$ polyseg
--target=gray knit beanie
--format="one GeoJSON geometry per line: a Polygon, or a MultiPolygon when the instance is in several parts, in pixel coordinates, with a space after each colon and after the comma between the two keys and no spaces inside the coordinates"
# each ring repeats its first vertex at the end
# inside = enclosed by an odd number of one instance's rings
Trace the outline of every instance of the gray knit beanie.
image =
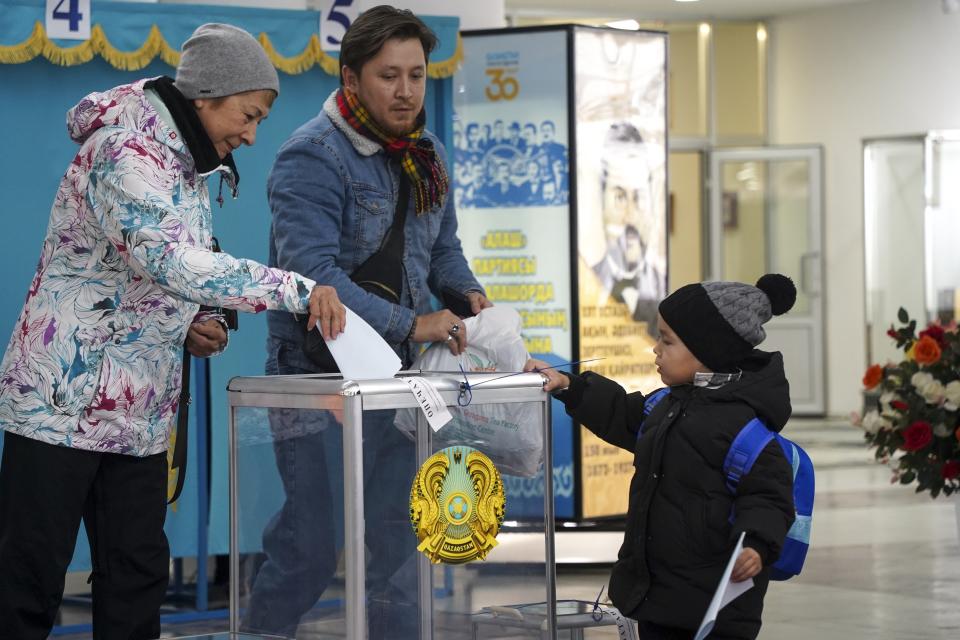
{"type": "Polygon", "coordinates": [[[659,306],[660,315],[698,360],[715,372],[728,372],[747,356],[766,336],[763,326],[773,315],[780,315],[790,310],[796,299],[796,288],[788,277],[778,274],[767,274],[760,278],[755,286],[737,282],[708,282],[692,284],[682,287],[663,300],[659,306]]]}
{"type": "Polygon", "coordinates": [[[269,89],[279,95],[279,80],[276,70],[258,41],[246,31],[227,24],[208,23],[197,28],[189,39],[183,44],[180,62],[176,73],[175,86],[187,99],[224,97],[248,91],[269,89]]]}

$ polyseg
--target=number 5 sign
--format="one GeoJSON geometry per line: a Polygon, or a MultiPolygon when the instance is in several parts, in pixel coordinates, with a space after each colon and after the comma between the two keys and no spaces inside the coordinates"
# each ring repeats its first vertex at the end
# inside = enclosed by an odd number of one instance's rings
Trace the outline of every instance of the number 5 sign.
{"type": "Polygon", "coordinates": [[[325,51],[339,51],[342,38],[351,24],[358,16],[360,12],[360,0],[332,0],[328,9],[321,10],[320,17],[320,37],[321,49],[325,51]]]}
{"type": "Polygon", "coordinates": [[[90,36],[91,23],[90,12],[90,0],[46,0],[45,21],[46,35],[51,38],[87,40],[90,36]]]}

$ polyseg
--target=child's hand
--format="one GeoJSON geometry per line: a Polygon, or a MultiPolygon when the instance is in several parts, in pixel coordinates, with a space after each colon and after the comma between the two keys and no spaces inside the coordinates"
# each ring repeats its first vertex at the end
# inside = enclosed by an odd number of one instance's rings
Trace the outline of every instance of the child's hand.
{"type": "Polygon", "coordinates": [[[761,570],[763,565],[759,554],[756,550],[746,547],[740,554],[735,563],[731,578],[732,582],[741,582],[757,575],[761,570]]]}
{"type": "Polygon", "coordinates": [[[558,389],[566,389],[569,385],[569,378],[551,367],[548,363],[535,359],[529,359],[523,368],[525,372],[537,371],[547,378],[544,389],[547,393],[558,389]]]}

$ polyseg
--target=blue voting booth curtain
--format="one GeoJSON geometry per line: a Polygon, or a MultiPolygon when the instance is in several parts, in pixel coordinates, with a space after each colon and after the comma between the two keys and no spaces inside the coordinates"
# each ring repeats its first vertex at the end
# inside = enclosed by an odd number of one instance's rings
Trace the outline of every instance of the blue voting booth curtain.
{"type": "MultiPolygon", "coordinates": [[[[157,56],[148,66],[136,71],[119,70],[99,56],[74,66],[58,66],[40,55],[25,63],[0,64],[0,102],[5,130],[5,147],[0,156],[0,183],[4,213],[4,234],[0,242],[0,294],[5,302],[0,309],[0,335],[13,329],[35,269],[47,225],[49,212],[60,179],[77,149],[65,131],[65,112],[87,94],[146,77],[176,73],[157,56]]],[[[277,149],[295,128],[318,113],[325,98],[338,86],[338,79],[315,66],[295,76],[280,72],[281,94],[267,120],[259,127],[256,146],[237,150],[235,157],[242,177],[239,200],[227,199],[223,208],[214,208],[214,230],[225,252],[266,262],[270,216],[265,193],[266,179],[277,149]]],[[[154,24],[172,48],[177,49],[196,27],[205,22],[228,22],[257,35],[264,32],[281,56],[294,56],[302,52],[319,24],[318,12],[225,7],[113,3],[93,3],[93,25],[99,24],[112,46],[121,51],[133,51],[144,45],[154,24]]],[[[263,374],[266,328],[264,316],[241,314],[239,331],[231,335],[227,352],[211,360],[212,463],[210,485],[209,554],[228,553],[227,418],[226,384],[232,376],[263,374]]],[[[174,557],[196,557],[203,515],[198,513],[197,416],[192,412],[187,480],[180,501],[168,511],[166,530],[174,557]]],[[[0,0],[0,51],[27,41],[43,18],[44,1],[0,0]]],[[[451,80],[447,77],[429,81],[427,98],[428,126],[449,144],[451,80]]],[[[456,56],[458,18],[423,18],[440,37],[440,46],[431,63],[447,61],[456,56]]],[[[84,570],[91,567],[87,542],[82,530],[71,570],[84,570]]],[[[61,48],[79,43],[59,42],[61,48]]]]}

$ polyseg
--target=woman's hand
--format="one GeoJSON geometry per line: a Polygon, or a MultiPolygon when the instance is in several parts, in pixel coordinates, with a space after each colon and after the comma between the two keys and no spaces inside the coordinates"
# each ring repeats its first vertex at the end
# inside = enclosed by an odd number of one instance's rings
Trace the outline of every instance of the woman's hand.
{"type": "Polygon", "coordinates": [[[212,318],[202,322],[197,322],[190,325],[185,342],[185,347],[191,355],[204,358],[218,353],[224,349],[227,343],[227,333],[225,327],[217,320],[212,318]]]}
{"type": "Polygon", "coordinates": [[[529,359],[524,367],[524,372],[538,372],[546,378],[544,386],[544,391],[548,392],[566,389],[569,385],[569,378],[558,371],[546,362],[535,359],[529,359]]]}
{"type": "Polygon", "coordinates": [[[757,575],[762,569],[762,561],[758,552],[751,548],[745,547],[737,559],[734,566],[730,579],[734,582],[742,582],[757,575]]]}
{"type": "Polygon", "coordinates": [[[319,326],[322,335],[325,340],[335,339],[345,329],[346,319],[346,309],[340,301],[336,291],[333,287],[322,285],[316,285],[311,292],[309,300],[309,311],[310,315],[307,325],[307,330],[312,330],[315,326],[319,326]]]}
{"type": "Polygon", "coordinates": [[[464,322],[450,310],[443,309],[435,312],[417,317],[415,330],[412,339],[416,342],[444,342],[454,355],[459,355],[465,351],[467,344],[466,328],[464,322]]]}
{"type": "Polygon", "coordinates": [[[486,297],[483,293],[476,291],[471,291],[466,293],[466,296],[470,303],[472,311],[474,315],[479,314],[481,310],[494,306],[486,297]]]}

